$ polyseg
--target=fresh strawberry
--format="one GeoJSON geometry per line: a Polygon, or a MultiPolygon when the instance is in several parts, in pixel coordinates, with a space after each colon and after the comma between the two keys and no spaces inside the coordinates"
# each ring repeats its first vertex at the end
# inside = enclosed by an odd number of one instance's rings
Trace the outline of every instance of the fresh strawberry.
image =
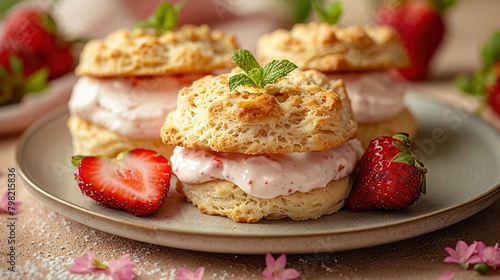
{"type": "Polygon", "coordinates": [[[72,52],[73,43],[62,38],[58,32],[56,25],[49,13],[38,7],[25,7],[13,8],[5,21],[3,32],[0,43],[0,105],[7,105],[20,102],[25,94],[44,92],[48,82],[72,71],[75,65],[75,59],[72,52]],[[12,62],[13,58],[19,67],[12,69],[12,62]]]}
{"type": "Polygon", "coordinates": [[[497,80],[496,84],[488,88],[488,102],[490,106],[496,113],[500,115],[500,79],[497,79],[497,80]]]}
{"type": "Polygon", "coordinates": [[[477,70],[472,77],[465,75],[459,75],[455,81],[459,89],[463,92],[470,95],[478,97],[481,103],[477,111],[480,112],[482,108],[489,104],[493,111],[500,115],[500,29],[493,32],[487,42],[482,46],[481,53],[481,65],[477,70]]]}
{"type": "Polygon", "coordinates": [[[410,59],[411,65],[405,68],[397,69],[400,75],[409,80],[422,80],[426,78],[428,73],[431,60],[442,41],[445,33],[445,25],[440,12],[437,4],[444,0],[423,1],[407,0],[401,0],[397,1],[386,1],[377,12],[375,18],[376,22],[380,24],[393,26],[397,30],[404,45],[407,49],[410,59]]]}
{"type": "Polygon", "coordinates": [[[407,134],[403,133],[398,133],[393,136],[379,136],[371,141],[364,154],[358,163],[356,177],[353,188],[346,202],[346,206],[352,211],[356,212],[377,209],[389,209],[394,210],[406,208],[418,200],[421,194],[425,194],[425,177],[427,170],[417,158],[410,146],[410,142],[407,134]]]}
{"type": "Polygon", "coordinates": [[[107,207],[122,209],[136,216],[144,216],[152,214],[160,209],[165,199],[170,186],[171,168],[167,159],[154,151],[145,149],[135,149],[119,154],[116,158],[112,159],[95,156],[77,156],[73,157],[73,163],[78,166],[75,172],[75,177],[83,194],[90,197],[99,203],[107,207]]]}
{"type": "Polygon", "coordinates": [[[8,41],[12,40],[22,44],[29,52],[53,52],[56,48],[58,34],[56,25],[50,14],[39,8],[35,7],[30,7],[28,8],[18,8],[13,10],[8,16],[5,22],[3,40],[8,41]]]}

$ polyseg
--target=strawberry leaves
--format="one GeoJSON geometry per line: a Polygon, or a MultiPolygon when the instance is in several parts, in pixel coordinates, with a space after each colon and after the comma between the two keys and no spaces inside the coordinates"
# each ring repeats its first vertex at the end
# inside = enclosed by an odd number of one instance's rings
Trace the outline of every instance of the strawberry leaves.
{"type": "Polygon", "coordinates": [[[392,162],[396,162],[403,163],[413,166],[422,174],[420,178],[420,190],[422,194],[426,194],[426,180],[425,175],[428,171],[418,159],[416,155],[410,146],[409,135],[405,133],[398,133],[393,136],[393,138],[400,140],[402,143],[395,141],[391,144],[401,151],[401,152],[396,155],[392,160],[392,162]]]}
{"type": "Polygon", "coordinates": [[[246,85],[258,88],[263,88],[265,85],[274,83],[278,79],[285,76],[298,67],[288,60],[274,60],[270,62],[263,67],[260,66],[251,52],[244,49],[240,49],[232,52],[232,59],[240,68],[246,72],[234,75],[229,79],[229,90],[232,91],[242,85],[246,85]]]}
{"type": "Polygon", "coordinates": [[[23,70],[23,61],[16,56],[9,56],[9,64],[10,72],[4,67],[0,65],[0,106],[19,103],[25,94],[33,94],[43,92],[49,87],[47,82],[49,73],[46,68],[39,69],[27,77],[24,77],[23,70]]]}
{"type": "Polygon", "coordinates": [[[500,79],[499,67],[500,61],[500,30],[497,30],[492,34],[487,42],[483,46],[481,52],[482,63],[480,68],[476,71],[472,77],[461,75],[456,78],[455,81],[456,86],[463,92],[469,95],[478,97],[482,103],[478,110],[478,112],[485,106],[488,101],[488,91],[494,87],[500,79]]]}

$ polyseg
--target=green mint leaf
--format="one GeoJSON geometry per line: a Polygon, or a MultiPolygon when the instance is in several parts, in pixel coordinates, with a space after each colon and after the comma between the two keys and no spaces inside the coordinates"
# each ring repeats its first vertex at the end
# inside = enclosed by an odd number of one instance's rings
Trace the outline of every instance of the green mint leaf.
{"type": "Polygon", "coordinates": [[[170,30],[174,29],[177,25],[178,19],[177,11],[175,7],[169,3],[167,2],[162,2],[156,10],[154,14],[154,21],[158,24],[160,29],[163,30],[170,30]]]}
{"type": "Polygon", "coordinates": [[[230,77],[229,82],[229,90],[232,91],[238,87],[242,85],[245,85],[256,86],[256,85],[252,79],[248,76],[246,74],[240,73],[242,74],[237,74],[230,77]]]}
{"type": "Polygon", "coordinates": [[[262,88],[265,86],[264,79],[264,70],[259,65],[259,68],[254,68],[247,72],[247,74],[254,83],[258,88],[262,88]]]}
{"type": "Polygon", "coordinates": [[[174,30],[178,24],[178,14],[181,8],[184,4],[184,1],[179,1],[175,6],[167,2],[162,2],[157,8],[152,16],[145,20],[136,22],[133,26],[135,28],[151,28],[155,29],[158,33],[166,31],[174,30]]]}
{"type": "Polygon", "coordinates": [[[240,85],[251,85],[255,87],[262,88],[266,85],[274,82],[279,78],[285,76],[298,67],[288,60],[272,61],[263,67],[261,67],[251,52],[244,49],[240,49],[232,52],[232,60],[242,69],[247,73],[245,74],[238,74],[230,78],[229,83],[230,92],[240,85]]]}
{"type": "Polygon", "coordinates": [[[287,60],[274,60],[265,65],[264,68],[264,82],[265,84],[269,84],[274,83],[277,79],[287,75],[289,73],[298,68],[295,64],[287,60]]]}
{"type": "Polygon", "coordinates": [[[318,17],[321,22],[325,22],[329,24],[337,24],[343,12],[343,7],[341,3],[336,1],[331,3],[328,7],[324,8],[323,7],[320,3],[319,0],[312,0],[311,3],[318,17]]]}
{"type": "Polygon", "coordinates": [[[253,69],[258,68],[262,68],[261,67],[251,52],[245,49],[240,49],[232,51],[231,56],[232,54],[232,61],[235,63],[242,69],[247,73],[248,73],[253,69]]]}
{"type": "Polygon", "coordinates": [[[48,87],[48,83],[47,82],[49,74],[49,71],[45,68],[43,68],[38,70],[32,74],[28,77],[26,79],[23,86],[24,88],[25,93],[37,93],[45,91],[48,87]]]}

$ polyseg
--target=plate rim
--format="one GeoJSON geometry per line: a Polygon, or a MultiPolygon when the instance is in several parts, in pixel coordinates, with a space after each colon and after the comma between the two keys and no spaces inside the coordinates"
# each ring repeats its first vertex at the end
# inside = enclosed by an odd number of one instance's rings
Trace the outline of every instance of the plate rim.
{"type": "MultiPolygon", "coordinates": [[[[68,113],[67,106],[63,105],[48,113],[30,126],[24,131],[18,141],[16,149],[15,157],[19,172],[27,188],[31,193],[45,204],[68,218],[79,222],[93,228],[116,235],[136,240],[148,242],[148,240],[143,240],[136,238],[132,238],[118,234],[114,231],[109,231],[93,226],[74,218],[60,211],[60,206],[88,215],[91,220],[97,218],[104,222],[108,221],[125,226],[131,226],[141,231],[150,231],[155,234],[159,232],[169,235],[187,234],[192,235],[215,239],[220,238],[242,239],[281,238],[289,240],[315,237],[336,236],[350,234],[360,234],[366,232],[378,231],[397,226],[408,226],[413,223],[421,222],[438,215],[448,215],[453,211],[474,207],[484,201],[488,201],[484,205],[464,216],[446,224],[445,226],[438,226],[431,229],[413,234],[408,234],[400,240],[409,238],[427,233],[448,226],[465,219],[481,211],[493,203],[500,198],[500,182],[493,186],[487,191],[471,199],[438,210],[402,220],[396,221],[381,225],[374,225],[352,228],[338,229],[331,232],[321,232],[310,234],[299,233],[295,234],[292,233],[285,236],[281,234],[246,235],[242,233],[213,233],[209,232],[159,228],[154,225],[139,223],[87,209],[79,205],[63,199],[49,193],[42,187],[37,185],[34,178],[31,178],[27,173],[22,161],[25,148],[29,141],[37,131],[41,130],[47,125],[56,119],[68,113]]],[[[421,99],[425,102],[430,102],[434,104],[448,108],[455,108],[448,104],[416,93],[407,93],[413,98],[421,99]]],[[[468,116],[486,126],[486,128],[496,132],[500,138],[500,132],[493,126],[476,115],[466,111],[456,108],[470,115],[468,116]]],[[[193,249],[163,244],[158,244],[183,249],[193,249]]],[[[220,252],[220,250],[201,250],[203,251],[220,252]]],[[[222,253],[235,253],[231,251],[222,253]]],[[[245,253],[240,250],[237,253],[245,253]]]]}

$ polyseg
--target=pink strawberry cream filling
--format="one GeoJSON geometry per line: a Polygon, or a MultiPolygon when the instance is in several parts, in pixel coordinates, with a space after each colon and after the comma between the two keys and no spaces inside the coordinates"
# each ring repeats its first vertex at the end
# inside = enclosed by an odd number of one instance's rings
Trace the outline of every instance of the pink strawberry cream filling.
{"type": "Polygon", "coordinates": [[[372,123],[387,120],[398,115],[405,107],[403,100],[404,94],[406,90],[405,86],[400,82],[393,79],[384,71],[370,71],[372,72],[349,73],[331,73],[327,76],[332,79],[342,79],[345,84],[348,96],[349,96],[355,117],[358,123],[372,123]]]}
{"type": "Polygon", "coordinates": [[[192,149],[181,147],[175,147],[171,159],[172,171],[180,181],[188,183],[202,183],[218,179],[230,181],[252,196],[268,199],[281,195],[287,195],[297,192],[308,192],[314,189],[326,186],[330,181],[340,179],[349,175],[364,152],[359,140],[355,139],[331,150],[297,153],[252,155],[233,153],[221,153],[212,151],[192,149]]]}
{"type": "Polygon", "coordinates": [[[103,79],[84,76],[79,79],[75,85],[68,105],[71,114],[127,137],[138,139],[150,139],[159,138],[159,134],[167,113],[176,108],[178,91],[183,87],[188,86],[195,80],[201,78],[201,74],[139,78],[123,78],[103,79]]]}

